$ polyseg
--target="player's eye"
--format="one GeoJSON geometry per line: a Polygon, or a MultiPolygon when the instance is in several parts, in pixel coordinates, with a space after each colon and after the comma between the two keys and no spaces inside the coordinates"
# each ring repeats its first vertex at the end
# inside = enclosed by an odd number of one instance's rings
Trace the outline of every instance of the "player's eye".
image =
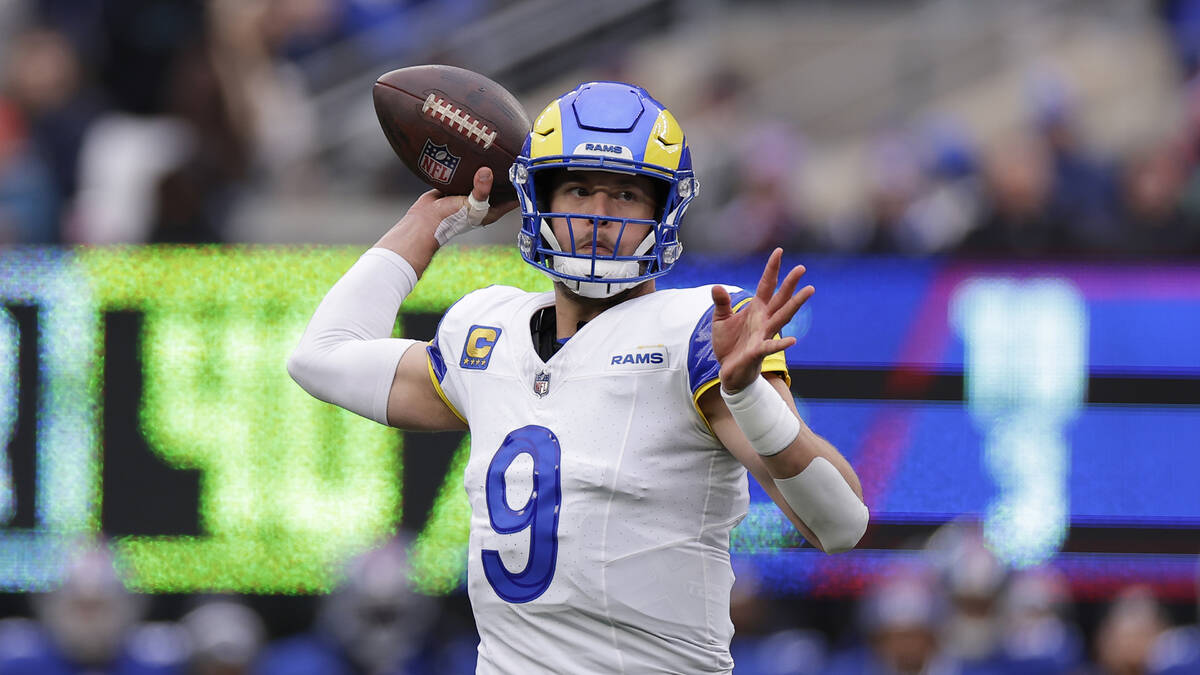
{"type": "Polygon", "coordinates": [[[634,191],[628,190],[622,190],[617,195],[617,199],[621,201],[631,202],[637,200],[637,195],[634,191]]]}

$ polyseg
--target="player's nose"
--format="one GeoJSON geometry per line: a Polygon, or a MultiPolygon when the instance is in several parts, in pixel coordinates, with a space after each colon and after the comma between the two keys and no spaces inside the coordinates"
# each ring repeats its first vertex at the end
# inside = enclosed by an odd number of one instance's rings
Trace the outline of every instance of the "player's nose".
{"type": "Polygon", "coordinates": [[[604,193],[598,191],[590,196],[589,212],[597,218],[596,223],[598,227],[614,221],[607,219],[615,213],[614,206],[611,197],[604,193]]]}
{"type": "Polygon", "coordinates": [[[588,196],[589,209],[592,214],[599,216],[607,216],[614,214],[614,207],[613,198],[603,190],[597,190],[588,196]]]}

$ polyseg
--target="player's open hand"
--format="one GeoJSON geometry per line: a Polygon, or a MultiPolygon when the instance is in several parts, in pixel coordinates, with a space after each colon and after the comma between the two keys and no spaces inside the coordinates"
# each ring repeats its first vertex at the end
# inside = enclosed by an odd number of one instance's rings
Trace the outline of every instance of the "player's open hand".
{"type": "Polygon", "coordinates": [[[754,296],[747,305],[735,313],[727,290],[720,286],[713,286],[712,293],[714,305],[712,340],[714,354],[720,364],[720,377],[724,390],[732,393],[749,386],[760,373],[763,358],[795,344],[795,337],[775,337],[816,290],[810,285],[796,291],[797,286],[805,271],[803,265],[792,268],[781,284],[776,289],[782,258],[782,249],[777,248],[772,253],[765,267],[754,296]]]}

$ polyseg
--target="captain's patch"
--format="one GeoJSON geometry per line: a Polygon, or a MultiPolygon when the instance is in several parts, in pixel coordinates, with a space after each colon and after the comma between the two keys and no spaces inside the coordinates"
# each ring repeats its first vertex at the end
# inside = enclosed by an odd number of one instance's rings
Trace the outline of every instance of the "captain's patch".
{"type": "Polygon", "coordinates": [[[498,327],[474,325],[469,330],[463,349],[460,365],[463,369],[482,370],[487,369],[491,357],[493,348],[499,339],[502,330],[498,327]]]}

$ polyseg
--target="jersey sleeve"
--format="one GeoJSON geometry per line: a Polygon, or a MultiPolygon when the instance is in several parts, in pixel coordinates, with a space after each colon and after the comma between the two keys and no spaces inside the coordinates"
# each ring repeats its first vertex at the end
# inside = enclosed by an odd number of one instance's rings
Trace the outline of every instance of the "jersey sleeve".
{"type": "MultiPolygon", "coordinates": [[[[715,356],[712,346],[712,330],[714,307],[710,306],[701,317],[694,328],[688,347],[688,376],[694,404],[699,411],[699,399],[708,390],[719,383],[719,375],[720,365],[715,356]]],[[[762,372],[779,372],[790,386],[790,378],[783,350],[766,356],[762,364],[762,372]]],[[[745,290],[739,290],[730,294],[734,312],[740,311],[754,296],[745,290]]]]}
{"type": "Polygon", "coordinates": [[[435,390],[446,405],[459,419],[468,424],[466,398],[462,384],[461,373],[458,367],[459,356],[454,350],[463,340],[457,315],[462,312],[455,312],[469,296],[469,294],[445,312],[439,324],[433,339],[426,347],[428,373],[435,390]]]}

